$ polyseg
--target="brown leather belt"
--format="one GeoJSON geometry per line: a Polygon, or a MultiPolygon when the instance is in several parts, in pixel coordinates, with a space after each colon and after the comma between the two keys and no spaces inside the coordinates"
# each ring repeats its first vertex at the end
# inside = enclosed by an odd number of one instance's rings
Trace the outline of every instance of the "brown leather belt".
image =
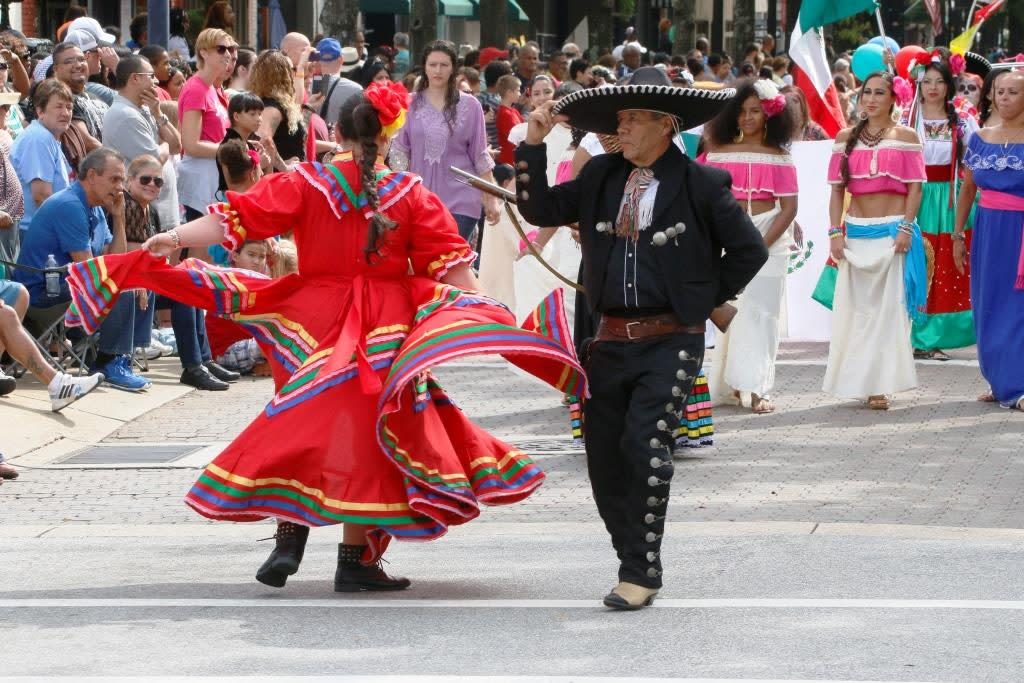
{"type": "Polygon", "coordinates": [[[672,334],[704,334],[706,325],[683,325],[674,314],[668,313],[659,315],[631,318],[602,316],[595,336],[595,341],[635,341],[647,338],[672,334]]]}

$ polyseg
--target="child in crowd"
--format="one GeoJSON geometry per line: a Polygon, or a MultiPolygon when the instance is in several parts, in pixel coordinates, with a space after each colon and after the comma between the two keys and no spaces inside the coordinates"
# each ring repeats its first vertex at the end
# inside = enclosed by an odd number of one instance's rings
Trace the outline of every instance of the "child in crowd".
{"type": "Polygon", "coordinates": [[[509,140],[509,134],[513,127],[524,121],[521,113],[512,106],[520,99],[521,81],[511,73],[498,78],[496,89],[501,102],[496,111],[496,120],[497,134],[500,147],[498,162],[514,166],[515,162],[515,147],[509,140]]]}
{"type": "MultiPolygon", "coordinates": [[[[229,102],[228,111],[231,122],[231,126],[226,132],[221,144],[234,140],[240,140],[245,141],[248,147],[259,154],[260,166],[264,173],[269,171],[272,163],[270,156],[264,148],[260,137],[257,131],[262,122],[262,116],[265,106],[261,98],[246,92],[241,92],[233,96],[229,102]]],[[[226,177],[223,171],[223,165],[219,162],[219,189],[222,193],[229,188],[226,177]]]]}
{"type": "MultiPolygon", "coordinates": [[[[250,333],[235,322],[214,316],[207,316],[207,332],[213,357],[236,371],[261,375],[270,375],[265,356],[250,333]]],[[[275,277],[281,277],[291,272],[297,272],[294,245],[287,241],[262,240],[254,241],[249,240],[242,243],[237,251],[229,252],[218,245],[210,248],[215,263],[275,277]],[[282,259],[276,258],[280,248],[282,259]],[[284,262],[283,268],[279,260],[284,262]]],[[[256,151],[246,145],[241,137],[223,141],[218,149],[217,162],[226,180],[228,192],[245,192],[255,184],[263,174],[256,151]]],[[[237,95],[233,100],[243,95],[237,95]]]]}

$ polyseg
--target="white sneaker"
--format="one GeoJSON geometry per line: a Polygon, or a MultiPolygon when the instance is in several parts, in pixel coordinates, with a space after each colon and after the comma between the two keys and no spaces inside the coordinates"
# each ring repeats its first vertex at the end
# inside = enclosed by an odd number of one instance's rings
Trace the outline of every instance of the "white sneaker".
{"type": "Polygon", "coordinates": [[[136,347],[134,354],[135,358],[139,360],[145,359],[146,360],[154,360],[160,358],[163,354],[161,350],[152,345],[144,348],[142,347],[136,347]]]}
{"type": "Polygon", "coordinates": [[[174,347],[163,343],[155,337],[151,339],[150,349],[155,349],[160,352],[161,355],[166,356],[172,355],[174,352],[174,347]]]}
{"type": "Polygon", "coordinates": [[[87,376],[74,376],[64,373],[58,373],[48,386],[49,395],[51,400],[51,411],[57,412],[81,398],[98,386],[105,378],[102,373],[97,373],[87,376]]]}

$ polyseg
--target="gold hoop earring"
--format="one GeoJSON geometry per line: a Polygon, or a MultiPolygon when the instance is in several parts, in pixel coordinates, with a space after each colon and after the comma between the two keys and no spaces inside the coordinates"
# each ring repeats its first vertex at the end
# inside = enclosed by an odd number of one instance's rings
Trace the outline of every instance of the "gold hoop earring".
{"type": "Polygon", "coordinates": [[[744,138],[744,134],[743,133],[741,129],[738,134],[732,139],[735,144],[739,144],[743,142],[744,138]]]}

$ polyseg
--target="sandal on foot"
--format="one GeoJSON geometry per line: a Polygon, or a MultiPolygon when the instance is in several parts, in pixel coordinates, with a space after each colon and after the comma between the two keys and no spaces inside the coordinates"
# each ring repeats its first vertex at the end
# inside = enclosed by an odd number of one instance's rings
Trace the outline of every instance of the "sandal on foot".
{"type": "Polygon", "coordinates": [[[996,400],[991,390],[981,394],[977,398],[978,402],[992,403],[996,400]]]}
{"type": "Polygon", "coordinates": [[[755,414],[768,414],[774,412],[775,408],[774,404],[768,396],[755,396],[752,399],[752,412],[755,414]]]}
{"type": "Polygon", "coordinates": [[[868,407],[873,410],[887,410],[891,407],[889,400],[886,396],[882,395],[880,396],[871,396],[868,400],[868,407]]]}
{"type": "Polygon", "coordinates": [[[939,349],[937,349],[931,352],[931,359],[938,361],[948,361],[952,359],[947,353],[939,349]]]}

